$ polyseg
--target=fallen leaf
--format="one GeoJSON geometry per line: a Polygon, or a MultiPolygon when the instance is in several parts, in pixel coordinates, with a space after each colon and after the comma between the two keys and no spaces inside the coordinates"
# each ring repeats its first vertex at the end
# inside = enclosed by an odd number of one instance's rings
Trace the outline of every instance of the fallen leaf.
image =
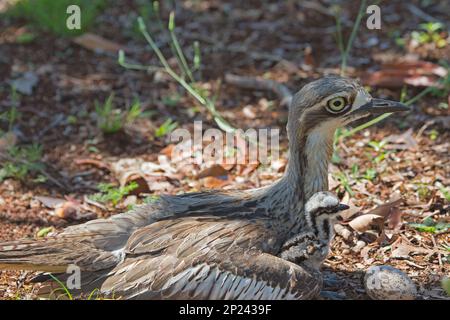
{"type": "Polygon", "coordinates": [[[413,129],[411,128],[399,135],[392,135],[388,136],[385,140],[387,143],[384,147],[385,149],[390,150],[413,150],[417,149],[418,144],[416,140],[413,136],[413,129]]]}
{"type": "Polygon", "coordinates": [[[312,69],[316,66],[316,62],[315,60],[313,51],[311,46],[307,45],[304,50],[304,59],[303,63],[304,63],[303,67],[308,67],[306,68],[310,70],[312,69]]]}
{"type": "Polygon", "coordinates": [[[427,249],[411,245],[402,240],[398,241],[392,245],[392,250],[391,254],[392,258],[399,259],[409,259],[411,255],[416,254],[432,254],[438,251],[436,251],[432,249],[427,249]]]}
{"type": "Polygon", "coordinates": [[[445,77],[447,74],[447,70],[439,65],[425,61],[418,60],[414,61],[400,61],[393,63],[384,63],[379,71],[368,71],[361,76],[361,79],[364,85],[373,86],[393,88],[400,88],[407,84],[414,86],[422,86],[426,87],[433,86],[439,86],[438,81],[440,77],[445,77]]]}
{"type": "Polygon", "coordinates": [[[168,157],[169,158],[173,157],[172,156],[173,151],[175,147],[175,144],[170,144],[168,145],[160,151],[160,153],[168,157]]]}
{"type": "Polygon", "coordinates": [[[123,46],[115,42],[106,39],[100,36],[90,33],[86,33],[73,39],[73,42],[87,49],[94,51],[108,52],[116,54],[119,50],[123,50],[123,46]]]}
{"type": "Polygon", "coordinates": [[[121,182],[121,186],[129,185],[131,183],[136,183],[137,187],[131,191],[130,192],[131,195],[138,195],[144,193],[148,193],[150,192],[150,188],[146,179],[142,175],[134,173],[130,173],[129,175],[125,175],[123,178],[123,185],[121,182]]]}
{"type": "Polygon", "coordinates": [[[397,194],[394,194],[396,198],[384,204],[378,206],[367,213],[370,214],[380,216],[384,218],[384,221],[387,221],[389,228],[395,229],[399,229],[401,225],[401,221],[402,213],[397,207],[401,202],[402,204],[403,199],[399,198],[397,194]]]}
{"type": "Polygon", "coordinates": [[[36,196],[34,198],[42,203],[45,207],[53,209],[60,205],[61,205],[66,201],[65,199],[52,197],[46,196],[36,196]]]}
{"type": "Polygon", "coordinates": [[[229,182],[228,180],[224,180],[213,177],[206,177],[203,181],[203,183],[206,188],[215,189],[221,188],[229,184],[229,182]]]}
{"type": "Polygon", "coordinates": [[[228,171],[219,164],[215,164],[210,167],[203,170],[198,173],[196,177],[197,179],[201,179],[207,177],[217,177],[226,176],[228,175],[228,171]]]}
{"type": "Polygon", "coordinates": [[[384,217],[379,215],[367,213],[356,218],[349,222],[349,225],[356,231],[360,232],[364,232],[371,229],[374,226],[382,226],[384,222],[384,217]]]}
{"type": "Polygon", "coordinates": [[[102,161],[94,159],[75,159],[75,164],[80,165],[91,165],[96,167],[102,169],[109,171],[111,170],[110,166],[106,163],[102,161]]]}
{"type": "Polygon", "coordinates": [[[97,218],[97,214],[89,210],[78,201],[77,200],[68,198],[68,200],[56,206],[54,211],[54,215],[60,218],[67,220],[76,220],[74,221],[85,219],[89,220],[97,218]]]}

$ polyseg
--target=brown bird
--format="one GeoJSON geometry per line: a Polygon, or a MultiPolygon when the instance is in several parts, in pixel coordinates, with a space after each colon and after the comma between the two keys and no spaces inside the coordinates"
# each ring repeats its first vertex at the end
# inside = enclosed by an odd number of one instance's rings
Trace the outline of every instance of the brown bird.
{"type": "MultiPolygon", "coordinates": [[[[328,188],[328,164],[332,155],[334,133],[337,128],[355,120],[386,112],[409,110],[401,103],[373,98],[355,80],[334,76],[319,79],[304,86],[292,99],[287,126],[290,152],[288,167],[283,177],[272,185],[262,188],[236,192],[215,191],[163,196],[157,201],[128,212],[66,228],[61,234],[41,240],[19,240],[0,244],[0,269],[28,269],[52,273],[63,282],[68,278],[67,268],[74,265],[81,269],[81,285],[77,293],[88,293],[97,288],[103,295],[134,299],[305,299],[316,297],[321,288],[322,278],[319,269],[328,252],[335,217],[339,211],[346,208],[330,192],[325,192],[328,188]]],[[[37,281],[52,280],[44,273],[37,281]]]]}

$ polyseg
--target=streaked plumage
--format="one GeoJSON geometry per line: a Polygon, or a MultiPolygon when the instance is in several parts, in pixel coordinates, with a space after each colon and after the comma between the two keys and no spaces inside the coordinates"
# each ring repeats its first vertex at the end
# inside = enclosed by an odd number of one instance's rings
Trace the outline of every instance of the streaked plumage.
{"type": "MultiPolygon", "coordinates": [[[[367,116],[371,113],[365,110],[372,102],[371,97],[353,80],[337,77],[327,77],[308,84],[294,97],[289,114],[288,128],[290,152],[289,164],[284,177],[269,187],[241,192],[213,191],[161,197],[158,201],[129,212],[67,228],[59,235],[42,240],[20,240],[0,244],[0,269],[28,269],[58,273],[61,281],[67,277],[64,272],[68,265],[74,264],[81,268],[82,283],[80,292],[88,293],[97,288],[105,295],[134,299],[306,299],[314,297],[320,290],[322,280],[319,268],[328,253],[328,246],[332,236],[332,223],[338,211],[344,208],[332,194],[321,191],[328,190],[327,169],[332,151],[333,134],[336,128],[358,118],[367,116]],[[347,101],[346,110],[336,113],[340,101],[347,101]],[[330,102],[337,94],[339,98],[333,106],[330,102]]],[[[47,279],[44,275],[38,278],[41,282],[47,279]]],[[[397,111],[392,105],[389,111],[397,111]]]]}

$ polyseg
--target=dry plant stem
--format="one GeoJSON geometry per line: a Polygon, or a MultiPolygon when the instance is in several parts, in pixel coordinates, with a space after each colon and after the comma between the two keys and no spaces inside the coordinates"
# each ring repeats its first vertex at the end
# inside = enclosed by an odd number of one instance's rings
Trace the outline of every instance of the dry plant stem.
{"type": "MultiPolygon", "coordinates": [[[[434,247],[435,250],[438,249],[438,248],[434,235],[431,235],[431,237],[434,247]]],[[[438,258],[439,264],[442,268],[442,262],[441,253],[437,250],[437,251],[438,258]]]]}
{"type": "Polygon", "coordinates": [[[140,30],[146,40],[149,44],[152,49],[155,53],[163,66],[165,71],[193,96],[198,102],[205,106],[212,115],[215,121],[219,127],[223,130],[227,132],[234,132],[235,128],[230,125],[217,111],[213,103],[209,99],[205,98],[198,93],[194,88],[175,72],[169,65],[167,61],[162,53],[148,32],[142,18],[139,16],[138,21],[140,30]]]}
{"type": "MultiPolygon", "coordinates": [[[[362,19],[366,6],[366,0],[362,0],[354,26],[350,35],[349,42],[348,40],[347,46],[342,56],[341,71],[341,76],[345,76],[347,65],[348,56],[351,49],[362,19]]],[[[340,36],[341,42],[343,47],[342,37],[342,33],[340,36]]],[[[339,31],[337,32],[341,33],[342,29],[341,31],[340,25],[338,29],[339,31]]]]}
{"type": "Polygon", "coordinates": [[[177,37],[174,30],[175,30],[175,24],[174,20],[175,20],[174,12],[171,12],[170,16],[169,25],[168,27],[173,46],[175,53],[176,58],[177,56],[179,66],[187,76],[188,77],[190,82],[195,82],[191,71],[188,65],[185,57],[180,45],[177,37]]]}
{"type": "Polygon", "coordinates": [[[274,92],[278,97],[281,101],[281,105],[285,105],[289,106],[292,100],[293,95],[289,89],[284,85],[274,80],[262,79],[251,77],[242,76],[231,74],[225,74],[225,80],[226,82],[241,88],[247,89],[251,89],[269,91],[274,92]]]}

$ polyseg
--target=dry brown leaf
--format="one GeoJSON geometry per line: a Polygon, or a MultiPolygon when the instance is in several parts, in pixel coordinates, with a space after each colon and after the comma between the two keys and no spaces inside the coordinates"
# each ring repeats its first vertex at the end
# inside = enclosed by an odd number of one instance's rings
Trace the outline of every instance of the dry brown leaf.
{"type": "Polygon", "coordinates": [[[168,145],[160,151],[160,153],[168,157],[169,158],[171,158],[173,151],[175,147],[175,145],[174,144],[170,144],[168,145]]]}
{"type": "Polygon", "coordinates": [[[85,219],[93,219],[97,218],[96,213],[90,211],[78,201],[69,197],[68,200],[64,202],[57,205],[56,206],[54,211],[54,215],[60,218],[67,220],[76,220],[74,221],[85,219]]]}
{"type": "Polygon", "coordinates": [[[384,221],[388,221],[389,228],[395,229],[399,229],[401,225],[401,221],[402,213],[397,206],[402,203],[403,199],[399,198],[397,194],[393,196],[398,198],[393,200],[392,200],[387,203],[378,206],[366,214],[371,214],[383,217],[384,221]]]}
{"type": "Polygon", "coordinates": [[[93,159],[75,159],[74,163],[78,165],[91,165],[96,167],[102,169],[110,171],[111,169],[109,165],[109,164],[99,160],[93,159]]]}
{"type": "Polygon", "coordinates": [[[356,218],[349,222],[349,225],[356,231],[360,232],[364,232],[371,229],[374,226],[382,226],[384,222],[384,217],[379,215],[367,213],[356,218]]]}
{"type": "Polygon", "coordinates": [[[123,50],[123,46],[115,42],[106,39],[100,36],[90,33],[86,33],[73,39],[73,42],[87,49],[94,51],[99,51],[108,52],[116,54],[119,50],[123,50]]]}
{"type": "Polygon", "coordinates": [[[138,195],[144,193],[148,193],[150,192],[150,188],[148,184],[146,178],[141,175],[136,173],[132,173],[124,177],[124,184],[122,184],[122,186],[127,185],[131,183],[136,183],[138,187],[129,192],[132,195],[138,195]]]}
{"type": "Polygon", "coordinates": [[[400,61],[393,63],[386,63],[382,65],[380,70],[375,72],[369,71],[362,75],[361,78],[364,85],[384,87],[395,88],[400,88],[407,84],[415,86],[423,86],[427,87],[432,86],[437,86],[439,77],[444,77],[447,73],[446,69],[436,64],[430,62],[417,60],[418,61],[400,61]]]}
{"type": "Polygon", "coordinates": [[[45,207],[49,208],[54,209],[58,206],[62,205],[66,200],[65,199],[52,197],[46,196],[36,196],[34,198],[42,203],[45,207]]]}
{"type": "Polygon", "coordinates": [[[203,181],[204,187],[212,189],[215,189],[223,187],[229,184],[229,182],[228,180],[224,180],[213,177],[206,177],[203,181]]]}
{"type": "Polygon", "coordinates": [[[217,177],[226,176],[228,175],[228,171],[222,166],[219,164],[215,164],[210,167],[203,170],[198,173],[196,177],[197,179],[201,179],[207,177],[217,177]]]}
{"type": "Polygon", "coordinates": [[[413,132],[412,127],[405,132],[399,135],[391,135],[384,140],[389,143],[385,144],[385,149],[392,150],[413,150],[417,148],[418,144],[416,140],[413,135],[413,132]]]}
{"type": "Polygon", "coordinates": [[[393,258],[400,259],[406,259],[410,258],[411,255],[418,254],[432,254],[436,251],[432,249],[427,249],[415,246],[409,244],[404,241],[400,241],[392,245],[393,246],[391,255],[393,258]]]}

